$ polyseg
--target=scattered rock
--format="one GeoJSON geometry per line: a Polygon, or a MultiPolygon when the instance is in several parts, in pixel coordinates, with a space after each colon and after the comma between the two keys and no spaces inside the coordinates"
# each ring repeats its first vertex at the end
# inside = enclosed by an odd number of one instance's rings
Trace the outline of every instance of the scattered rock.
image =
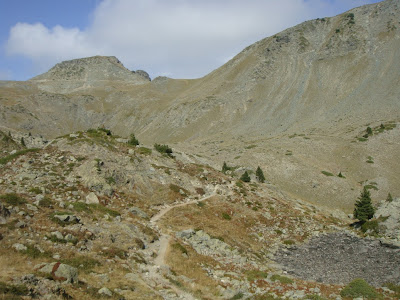
{"type": "Polygon", "coordinates": [[[53,217],[63,222],[68,223],[79,223],[81,219],[74,215],[56,215],[53,217]]]}
{"type": "Polygon", "coordinates": [[[99,200],[95,193],[91,192],[86,196],[86,204],[99,204],[99,200]]]}
{"type": "Polygon", "coordinates": [[[104,287],[98,290],[98,294],[102,295],[106,295],[111,297],[112,295],[112,293],[108,288],[104,287]]]}
{"type": "Polygon", "coordinates": [[[56,237],[56,238],[61,240],[65,238],[64,237],[59,231],[54,231],[56,232],[51,232],[51,235],[56,237]]]}
{"type": "Polygon", "coordinates": [[[25,245],[18,243],[16,243],[12,245],[13,248],[18,251],[23,251],[27,250],[27,247],[25,245]]]}

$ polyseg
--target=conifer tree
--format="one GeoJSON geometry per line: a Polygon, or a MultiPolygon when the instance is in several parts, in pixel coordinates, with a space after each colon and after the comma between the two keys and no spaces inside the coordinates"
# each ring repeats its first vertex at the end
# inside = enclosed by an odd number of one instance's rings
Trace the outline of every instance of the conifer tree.
{"type": "Polygon", "coordinates": [[[222,167],[222,171],[225,175],[226,173],[229,169],[229,168],[226,163],[225,160],[222,167]]]}
{"type": "Polygon", "coordinates": [[[240,178],[240,180],[242,180],[244,182],[250,182],[250,180],[251,180],[249,175],[247,171],[246,170],[240,178]]]}
{"type": "Polygon", "coordinates": [[[135,146],[139,145],[139,141],[138,140],[133,133],[130,135],[130,138],[128,142],[128,144],[135,146]]]}
{"type": "Polygon", "coordinates": [[[373,217],[375,210],[371,202],[370,194],[369,190],[365,187],[364,187],[363,191],[362,191],[358,201],[356,201],[354,211],[354,217],[358,219],[361,223],[364,223],[373,217]]]}
{"type": "Polygon", "coordinates": [[[26,147],[26,145],[23,137],[21,137],[21,145],[25,147],[26,147]]]}
{"type": "Polygon", "coordinates": [[[392,202],[393,200],[393,198],[391,194],[389,192],[386,200],[388,202],[392,202]]]}
{"type": "Polygon", "coordinates": [[[256,176],[259,182],[263,183],[265,182],[265,178],[263,172],[259,166],[258,167],[256,171],[256,176]]]}

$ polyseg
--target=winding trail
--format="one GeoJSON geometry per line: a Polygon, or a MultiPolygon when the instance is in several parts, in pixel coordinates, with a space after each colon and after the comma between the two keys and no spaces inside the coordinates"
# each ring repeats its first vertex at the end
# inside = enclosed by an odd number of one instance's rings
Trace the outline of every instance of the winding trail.
{"type": "MultiPolygon", "coordinates": [[[[172,209],[198,203],[209,199],[217,195],[216,191],[216,187],[212,193],[212,194],[198,200],[194,200],[169,206],[167,206],[161,210],[150,219],[150,223],[156,226],[158,221],[167,213],[172,209]]],[[[171,237],[169,234],[162,233],[160,229],[161,235],[159,241],[159,248],[157,256],[154,261],[154,264],[160,267],[165,265],[165,258],[168,247],[171,237]]]]}

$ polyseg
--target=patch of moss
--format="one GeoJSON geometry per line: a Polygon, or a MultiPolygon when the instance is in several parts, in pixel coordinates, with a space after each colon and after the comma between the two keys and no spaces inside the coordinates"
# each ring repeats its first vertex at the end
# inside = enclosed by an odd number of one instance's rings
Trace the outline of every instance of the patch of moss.
{"type": "Polygon", "coordinates": [[[271,281],[278,281],[283,284],[290,284],[294,282],[293,280],[287,277],[276,274],[275,274],[271,276],[271,281]]]}
{"type": "Polygon", "coordinates": [[[16,206],[25,204],[27,201],[25,199],[14,193],[7,193],[9,194],[0,195],[0,199],[9,205],[16,206]]]}

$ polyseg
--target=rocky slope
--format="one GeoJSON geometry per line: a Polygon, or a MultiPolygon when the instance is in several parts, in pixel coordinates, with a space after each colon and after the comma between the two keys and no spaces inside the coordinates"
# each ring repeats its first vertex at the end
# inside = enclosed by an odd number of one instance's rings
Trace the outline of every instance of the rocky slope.
{"type": "MultiPolygon", "coordinates": [[[[74,133],[54,140],[42,149],[27,149],[2,158],[0,168],[0,263],[0,294],[57,299],[91,299],[95,298],[130,299],[272,299],[276,298],[297,299],[309,297],[338,299],[343,286],[360,274],[352,271],[362,268],[372,268],[370,260],[350,259],[357,251],[353,240],[357,240],[365,251],[373,251],[373,264],[389,255],[394,260],[398,259],[399,251],[398,240],[381,237],[363,243],[361,231],[352,229],[347,225],[353,220],[337,218],[320,210],[316,207],[283,194],[272,185],[253,181],[249,183],[242,182],[234,175],[228,175],[199,163],[197,157],[173,150],[173,157],[142,146],[134,147],[103,129],[74,133]],[[341,256],[350,258],[338,268],[342,275],[334,273],[327,277],[321,276],[317,282],[300,272],[304,266],[292,265],[308,259],[309,254],[315,259],[326,257],[325,248],[332,244],[340,248],[341,256]]],[[[312,275],[330,269],[335,262],[334,246],[332,257],[322,259],[306,268],[312,275]]],[[[385,278],[394,284],[399,284],[397,262],[385,266],[385,278]]],[[[390,299],[396,289],[383,288],[383,282],[367,276],[366,280],[375,285],[379,293],[390,299]]]]}

